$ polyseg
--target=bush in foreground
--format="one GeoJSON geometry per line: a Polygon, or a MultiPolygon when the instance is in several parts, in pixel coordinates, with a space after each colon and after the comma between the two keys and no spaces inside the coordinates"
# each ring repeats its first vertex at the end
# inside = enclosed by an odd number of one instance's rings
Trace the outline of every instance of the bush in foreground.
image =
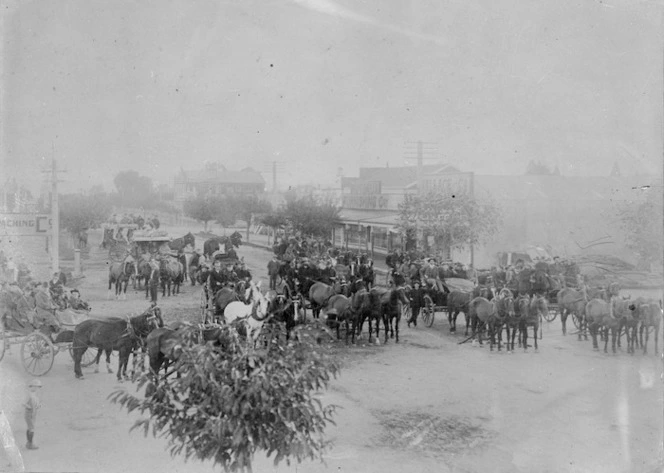
{"type": "Polygon", "coordinates": [[[327,349],[306,337],[286,344],[282,337],[277,339],[275,329],[265,328],[259,344],[263,348],[255,349],[232,327],[222,326],[214,341],[203,345],[196,342],[201,333],[195,329],[182,333],[183,351],[178,361],[178,377],[161,378],[155,383],[147,371],[136,376],[138,387],[136,396],[124,390],[115,391],[109,398],[129,410],[149,414],[149,418],[139,419],[131,429],[143,428],[146,436],[152,428],[153,435],[169,439],[171,455],[184,454],[187,459],[193,457],[218,463],[227,471],[251,471],[252,458],[259,449],[274,459],[275,465],[284,460],[290,465],[291,460],[321,459],[327,445],[323,431],[329,422],[334,424],[332,417],[337,407],[333,405],[324,406],[318,395],[338,373],[339,366],[327,349]]]}

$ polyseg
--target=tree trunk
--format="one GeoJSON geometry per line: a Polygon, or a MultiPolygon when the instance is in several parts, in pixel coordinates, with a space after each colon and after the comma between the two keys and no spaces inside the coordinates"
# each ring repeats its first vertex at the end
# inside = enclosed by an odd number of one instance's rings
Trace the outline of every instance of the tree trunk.
{"type": "Polygon", "coordinates": [[[207,233],[208,229],[208,221],[206,221],[208,220],[204,221],[204,232],[207,233]]]}
{"type": "Polygon", "coordinates": [[[250,230],[251,220],[250,218],[247,222],[246,233],[246,242],[249,242],[250,238],[250,230]]]}

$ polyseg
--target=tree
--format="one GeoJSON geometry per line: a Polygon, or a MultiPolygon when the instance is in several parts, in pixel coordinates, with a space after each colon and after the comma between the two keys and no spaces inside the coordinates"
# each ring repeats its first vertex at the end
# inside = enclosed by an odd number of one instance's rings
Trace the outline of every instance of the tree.
{"type": "Polygon", "coordinates": [[[91,228],[95,228],[108,219],[112,212],[112,207],[107,198],[103,195],[88,196],[79,194],[69,194],[60,196],[59,205],[59,217],[60,225],[63,229],[67,230],[74,239],[76,245],[78,245],[78,240],[77,236],[91,228]]]}
{"type": "Polygon", "coordinates": [[[313,196],[306,196],[299,198],[292,197],[288,199],[281,212],[285,219],[290,224],[294,231],[299,232],[304,236],[321,237],[328,237],[332,231],[339,223],[339,208],[335,206],[332,202],[314,198],[313,196]]]}
{"type": "Polygon", "coordinates": [[[662,263],[664,247],[663,238],[663,208],[661,186],[651,186],[641,190],[645,194],[640,200],[623,203],[617,209],[618,217],[625,234],[625,245],[637,254],[640,268],[649,268],[651,262],[662,263]]]}
{"type": "Polygon", "coordinates": [[[250,233],[250,225],[255,215],[262,214],[272,211],[272,206],[268,201],[260,199],[255,195],[247,195],[230,199],[233,206],[237,211],[237,215],[246,222],[246,241],[249,241],[250,233]]]}
{"type": "Polygon", "coordinates": [[[187,459],[193,457],[218,463],[227,471],[251,471],[253,455],[260,450],[274,458],[275,465],[284,460],[290,465],[291,460],[321,459],[327,444],[324,438],[324,428],[330,423],[337,406],[324,406],[317,395],[339,371],[339,366],[330,350],[304,337],[285,343],[283,335],[279,342],[274,336],[277,325],[264,326],[261,336],[268,348],[257,350],[242,337],[233,326],[224,325],[219,328],[218,344],[197,344],[198,331],[184,332],[182,336],[182,354],[178,360],[178,377],[153,383],[153,376],[146,371],[138,376],[138,394],[134,395],[123,389],[116,391],[109,396],[112,402],[120,404],[130,412],[148,413],[149,417],[138,420],[132,428],[168,438],[171,455],[184,454],[187,459]]]}
{"type": "Polygon", "coordinates": [[[532,160],[527,164],[525,175],[551,175],[554,173],[544,164],[532,160]]]}
{"type": "Polygon", "coordinates": [[[489,202],[481,202],[471,196],[461,195],[452,196],[435,191],[431,191],[420,196],[416,195],[407,195],[403,203],[399,205],[399,213],[397,226],[403,235],[407,235],[417,229],[423,230],[425,234],[432,235],[439,246],[446,250],[462,247],[468,244],[478,244],[497,232],[500,215],[499,209],[493,204],[489,202]]]}
{"type": "Polygon", "coordinates": [[[235,224],[237,220],[238,210],[234,205],[231,198],[225,197],[227,198],[219,198],[217,202],[217,206],[215,210],[215,221],[219,224],[225,229],[235,224]]]}
{"type": "Polygon", "coordinates": [[[113,181],[115,186],[118,191],[120,198],[121,205],[126,205],[146,207],[154,200],[153,191],[153,185],[152,180],[148,177],[142,176],[137,172],[133,170],[118,172],[113,181]]]}
{"type": "Polygon", "coordinates": [[[196,197],[185,200],[183,207],[183,213],[187,216],[204,223],[204,229],[207,233],[208,226],[208,222],[214,220],[216,217],[219,206],[222,205],[219,198],[209,196],[205,197],[196,197]]]}

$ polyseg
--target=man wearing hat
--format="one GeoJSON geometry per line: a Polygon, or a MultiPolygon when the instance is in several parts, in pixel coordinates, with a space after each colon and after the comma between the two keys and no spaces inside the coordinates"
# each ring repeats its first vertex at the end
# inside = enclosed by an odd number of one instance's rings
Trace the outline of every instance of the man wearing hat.
{"type": "Polygon", "coordinates": [[[424,296],[425,292],[422,288],[419,280],[414,280],[414,286],[410,294],[411,316],[407,322],[409,328],[412,323],[416,328],[417,324],[417,320],[419,313],[421,309],[424,305],[424,296]]]}
{"type": "Polygon", "coordinates": [[[34,379],[29,383],[27,400],[24,404],[24,416],[27,426],[27,441],[26,448],[30,450],[35,450],[39,448],[33,443],[35,426],[36,423],[37,413],[41,407],[41,402],[38,393],[42,386],[40,379],[34,379]]]}
{"type": "Polygon", "coordinates": [[[272,259],[268,262],[267,267],[268,274],[269,280],[269,288],[272,290],[276,290],[276,283],[280,266],[277,256],[273,255],[272,259]]]}
{"type": "Polygon", "coordinates": [[[47,282],[44,282],[38,289],[35,295],[36,310],[35,321],[35,325],[44,333],[49,336],[53,333],[60,331],[60,324],[55,315],[55,311],[57,307],[54,303],[50,295],[47,282]]]}

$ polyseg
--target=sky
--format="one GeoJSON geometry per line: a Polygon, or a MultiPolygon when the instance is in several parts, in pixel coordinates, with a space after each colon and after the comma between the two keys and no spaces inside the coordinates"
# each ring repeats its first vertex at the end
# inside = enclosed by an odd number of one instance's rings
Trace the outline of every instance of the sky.
{"type": "Polygon", "coordinates": [[[36,187],[53,157],[63,169],[61,189],[73,191],[101,184],[111,191],[113,176],[131,168],[159,183],[170,183],[179,169],[200,169],[206,161],[218,161],[234,171],[250,166],[262,171],[270,187],[272,162],[277,161],[278,185],[333,184],[339,172],[356,177],[360,166],[400,166],[414,155],[417,141],[424,141],[426,164],[436,159],[479,174],[522,174],[531,159],[559,169],[563,175],[608,175],[615,161],[624,173],[662,174],[663,49],[661,3],[651,1],[599,0],[401,0],[145,0],[141,1],[61,0],[57,2],[2,0],[2,125],[0,129],[3,174],[36,187]]]}

